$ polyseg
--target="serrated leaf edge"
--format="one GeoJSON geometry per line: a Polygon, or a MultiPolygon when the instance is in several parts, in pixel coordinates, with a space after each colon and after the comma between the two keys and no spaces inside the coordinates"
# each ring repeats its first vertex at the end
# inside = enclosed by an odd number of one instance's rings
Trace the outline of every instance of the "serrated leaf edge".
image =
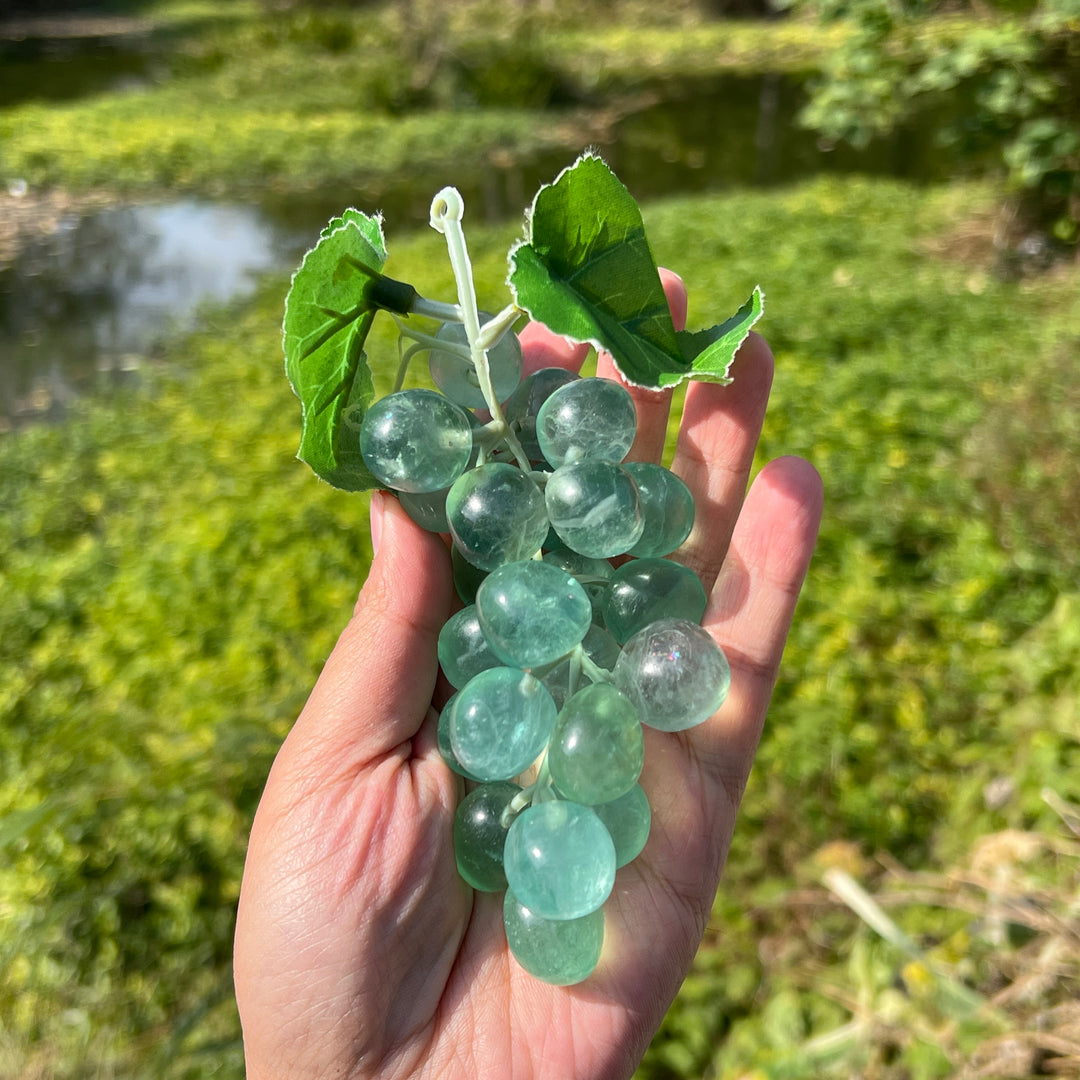
{"type": "MultiPolygon", "coordinates": [[[[713,383],[719,385],[730,385],[734,380],[728,374],[739,350],[745,342],[753,328],[764,315],[765,301],[765,293],[760,285],[755,285],[749,298],[726,322],[736,317],[742,309],[752,302],[757,296],[758,302],[758,312],[745,326],[743,333],[733,349],[731,358],[726,365],[722,374],[696,371],[692,367],[687,373],[680,375],[673,381],[664,383],[662,389],[674,388],[687,380],[713,383]]],[[[640,385],[632,382],[619,370],[627,382],[635,386],[640,385]]],[[[722,327],[722,323],[716,325],[722,327]]]]}
{"type": "Polygon", "coordinates": [[[368,241],[356,221],[345,220],[345,215],[353,212],[374,220],[379,229],[384,260],[388,258],[388,254],[384,236],[382,235],[383,215],[381,211],[369,214],[354,207],[349,207],[329,222],[320,233],[319,240],[305,252],[299,264],[290,277],[289,288],[286,293],[281,325],[282,349],[287,378],[294,393],[299,398],[296,388],[288,371],[288,359],[284,346],[286,335],[286,326],[289,310],[289,303],[297,278],[302,272],[309,258],[323,242],[344,229],[353,228],[360,232],[362,238],[368,241]],[[337,227],[331,228],[335,222],[339,223],[337,227]]]}
{"type": "MultiPolygon", "coordinates": [[[[514,257],[519,250],[533,243],[532,225],[538,200],[546,189],[555,187],[563,178],[587,160],[597,160],[609,170],[616,181],[632,196],[628,189],[596,148],[589,147],[580,154],[573,163],[561,169],[553,180],[540,186],[537,190],[524,216],[524,236],[513,243],[507,254],[507,273],[504,283],[511,295],[516,306],[530,317],[534,318],[530,309],[521,303],[518,293],[512,282],[512,278],[515,268],[514,257]]],[[[578,338],[567,335],[559,334],[567,341],[591,346],[596,350],[610,355],[603,343],[594,338],[578,338]]],[[[613,359],[616,368],[627,383],[636,387],[651,390],[663,389],[663,387],[653,387],[629,380],[613,359]]]]}
{"type": "MultiPolygon", "coordinates": [[[[522,303],[512,282],[515,266],[514,257],[521,248],[533,244],[532,224],[538,199],[545,190],[558,184],[563,177],[587,159],[596,159],[610,169],[609,165],[600,153],[593,148],[586,148],[571,165],[564,167],[550,183],[542,184],[535,194],[524,218],[524,236],[514,242],[507,253],[507,274],[504,282],[516,305],[530,317],[534,317],[529,308],[522,303]]],[[[734,380],[728,376],[735,355],[764,313],[765,292],[759,284],[752,290],[750,299],[757,295],[759,299],[759,312],[747,325],[722,375],[718,376],[694,371],[692,366],[684,373],[670,372],[675,380],[656,387],[641,383],[628,377],[613,356],[611,361],[624,381],[637,389],[656,391],[671,389],[688,380],[711,382],[721,385],[730,385],[734,380]]],[[[600,352],[607,352],[603,344],[594,338],[576,338],[560,333],[565,340],[588,345],[600,352]]],[[[617,175],[611,170],[617,181],[617,175]]]]}
{"type": "MultiPolygon", "coordinates": [[[[355,228],[369,245],[371,244],[357,222],[345,217],[351,212],[362,215],[375,223],[378,229],[381,251],[377,252],[385,262],[389,257],[383,229],[383,212],[368,213],[350,206],[339,215],[331,219],[321,232],[318,241],[305,252],[299,264],[290,277],[290,284],[285,298],[281,326],[281,334],[283,361],[286,377],[291,389],[301,406],[301,437],[295,458],[309,467],[317,478],[335,487],[339,487],[312,467],[300,454],[307,426],[311,419],[307,405],[292,378],[289,368],[289,359],[285,344],[287,336],[286,325],[289,315],[289,303],[298,277],[303,271],[309,258],[322,243],[344,229],[355,228]]],[[[358,363],[366,363],[366,353],[362,350],[358,363]]],[[[372,476],[373,487],[378,485],[372,476]]]]}

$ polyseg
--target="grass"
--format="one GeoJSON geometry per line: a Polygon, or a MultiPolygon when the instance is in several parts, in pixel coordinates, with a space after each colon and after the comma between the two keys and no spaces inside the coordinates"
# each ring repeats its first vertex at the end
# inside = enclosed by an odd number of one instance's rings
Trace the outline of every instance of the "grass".
{"type": "MultiPolygon", "coordinates": [[[[985,265],[941,256],[938,239],[986,214],[997,192],[974,184],[930,190],[854,178],[816,181],[768,194],[738,193],[648,203],[645,217],[659,260],[682,271],[691,287],[691,326],[734,308],[760,280],[769,296],[764,331],[777,351],[777,380],[760,456],[806,454],[826,477],[827,516],[714,916],[693,971],[639,1072],[640,1080],[680,1077],[946,1077],[1017,1040],[1047,1061],[1069,1066],[1078,981],[1076,807],[1080,802],[1080,600],[1076,580],[1074,370],[1079,293],[1073,271],[1021,283],[997,280],[985,265]]],[[[329,490],[293,460],[299,411],[282,374],[278,335],[285,278],[271,278],[251,301],[209,315],[204,330],[175,342],[143,391],[84,406],[63,428],[32,428],[0,440],[0,821],[0,1075],[159,1077],[241,1076],[236,1016],[228,995],[231,924],[247,826],[270,761],[346,617],[366,567],[365,500],[329,490]]],[[[438,236],[389,236],[392,272],[438,297],[451,291],[438,236]]],[[[470,237],[484,306],[497,307],[511,228],[477,228],[470,237]]],[[[397,355],[390,335],[377,325],[370,344],[382,390],[397,355]]]]}

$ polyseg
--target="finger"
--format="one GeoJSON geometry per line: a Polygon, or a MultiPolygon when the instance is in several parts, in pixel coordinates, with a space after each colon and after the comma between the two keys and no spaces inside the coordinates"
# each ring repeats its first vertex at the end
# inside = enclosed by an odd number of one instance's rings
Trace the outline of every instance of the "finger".
{"type": "Polygon", "coordinates": [[[688,308],[688,299],[686,287],[680,275],[663,267],[659,267],[658,271],[671,311],[674,326],[677,331],[685,330],[688,308]]]}
{"type": "Polygon", "coordinates": [[[533,321],[528,323],[518,335],[523,355],[523,379],[537,370],[547,367],[560,367],[578,373],[588,353],[589,345],[573,342],[554,333],[541,323],[533,321]]]}
{"type": "Polygon", "coordinates": [[[750,489],[732,536],[728,557],[714,587],[702,622],[726,653],[732,670],[731,691],[714,718],[689,733],[699,757],[708,763],[727,792],[733,809],[738,805],[755,754],[799,592],[807,572],[821,520],[823,497],[822,481],[816,470],[802,458],[788,457],[775,460],[763,468],[750,489]]]}
{"type": "MultiPolygon", "coordinates": [[[[659,462],[663,456],[673,390],[650,390],[628,384],[617,369],[610,354],[601,351],[597,359],[597,375],[618,381],[626,387],[634,401],[637,414],[637,429],[634,442],[626,457],[628,461],[659,462]]],[[[687,293],[681,277],[661,267],[659,272],[672,315],[673,322],[677,331],[685,328],[687,308],[687,293]]]]}
{"type": "Polygon", "coordinates": [[[327,767],[336,772],[357,768],[415,736],[430,705],[438,668],[436,650],[438,633],[449,612],[452,588],[448,553],[441,538],[416,526],[405,514],[396,499],[377,491],[371,498],[373,539],[378,536],[378,548],[352,617],[328,659],[305,708],[285,743],[283,757],[300,760],[304,769],[321,772],[327,767]]]}
{"type": "Polygon", "coordinates": [[[731,371],[734,382],[727,386],[694,381],[688,386],[672,469],[688,486],[695,500],[695,519],[692,533],[674,557],[694,569],[709,592],[719,572],[742,503],[764,417],[773,375],[773,357],[764,339],[752,332],[736,355],[731,371]]]}

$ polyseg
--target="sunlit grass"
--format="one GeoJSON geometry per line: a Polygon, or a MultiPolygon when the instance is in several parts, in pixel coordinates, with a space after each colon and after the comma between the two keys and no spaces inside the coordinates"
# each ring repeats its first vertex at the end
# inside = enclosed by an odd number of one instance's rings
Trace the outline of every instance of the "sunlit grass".
{"type": "MultiPolygon", "coordinates": [[[[1080,804],[1076,701],[1080,699],[1080,604],[1075,585],[1076,517],[1030,510],[1070,503],[1069,474],[1053,464],[1080,459],[1069,408],[1076,375],[1060,361],[1080,322],[1075,273],[1015,285],[940,254],[926,241],[984,213],[995,192],[978,186],[933,190],[856,179],[812,182],[774,193],[669,200],[644,207],[658,259],[686,277],[692,327],[734,308],[759,281],[769,294],[763,330],[777,351],[777,377],[761,455],[806,454],[825,476],[827,516],[714,917],[693,972],[639,1073],[642,1077],[850,1075],[938,1077],[997,1036],[1001,1016],[1017,1030],[1076,986],[1076,958],[1068,949],[1037,995],[958,1022],[935,995],[934,964],[985,999],[1040,972],[1038,943],[1051,947],[1059,931],[1037,925],[990,947],[989,928],[1010,897],[1032,896],[1067,926],[1077,881],[1067,806],[1080,804]],[[918,958],[897,948],[824,886],[827,868],[843,868],[918,947],[918,958]],[[994,836],[1030,836],[1030,855],[1010,854],[994,897],[983,888],[994,836]]],[[[15,1076],[37,1067],[57,1079],[87,1075],[202,1076],[207,1046],[222,1075],[240,1077],[236,1021],[228,999],[231,922],[247,827],[270,760],[347,616],[367,565],[365,498],[331,491],[294,460],[300,412],[282,373],[279,327],[286,277],[274,277],[251,300],[210,315],[204,330],[175,342],[143,391],[83,406],[69,423],[0,439],[0,755],[1,864],[0,1059],[15,1076]]],[[[389,234],[390,271],[438,299],[453,291],[438,235],[389,234]]],[[[470,233],[482,304],[497,307],[514,226],[470,233]]],[[[397,358],[392,332],[377,323],[368,348],[383,390],[397,358]]]]}

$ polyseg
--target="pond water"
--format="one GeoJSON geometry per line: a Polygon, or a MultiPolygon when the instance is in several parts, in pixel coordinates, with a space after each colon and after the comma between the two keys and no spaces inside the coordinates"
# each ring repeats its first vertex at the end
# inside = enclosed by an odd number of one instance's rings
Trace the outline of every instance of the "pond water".
{"type": "MultiPolygon", "coordinates": [[[[420,175],[409,188],[370,194],[323,192],[317,197],[260,205],[181,199],[158,204],[117,207],[64,217],[55,233],[26,247],[10,266],[0,269],[0,431],[36,419],[61,418],[70,402],[90,387],[105,388],[132,378],[165,334],[194,324],[203,302],[228,300],[250,292],[259,273],[291,268],[328,218],[348,204],[381,207],[395,231],[426,222],[429,199],[441,181],[420,175]]],[[[626,112],[599,149],[638,198],[723,189],[727,185],[773,185],[824,170],[873,172],[928,180],[956,170],[933,143],[932,125],[922,124],[860,152],[826,149],[793,122],[804,95],[800,81],[777,75],[733,76],[658,85],[645,104],[626,112]]],[[[549,180],[569,161],[570,151],[506,168],[480,187],[461,186],[468,202],[490,220],[520,215],[539,183],[549,180]]]]}
{"type": "Polygon", "coordinates": [[[91,387],[105,388],[129,380],[147,360],[155,343],[170,332],[193,326],[202,303],[239,297],[251,291],[259,274],[287,264],[303,249],[300,235],[273,223],[258,207],[183,200],[155,205],[117,207],[62,219],[58,232],[28,247],[0,279],[0,419],[8,426],[32,418],[59,418],[76,395],[91,387]]]}

